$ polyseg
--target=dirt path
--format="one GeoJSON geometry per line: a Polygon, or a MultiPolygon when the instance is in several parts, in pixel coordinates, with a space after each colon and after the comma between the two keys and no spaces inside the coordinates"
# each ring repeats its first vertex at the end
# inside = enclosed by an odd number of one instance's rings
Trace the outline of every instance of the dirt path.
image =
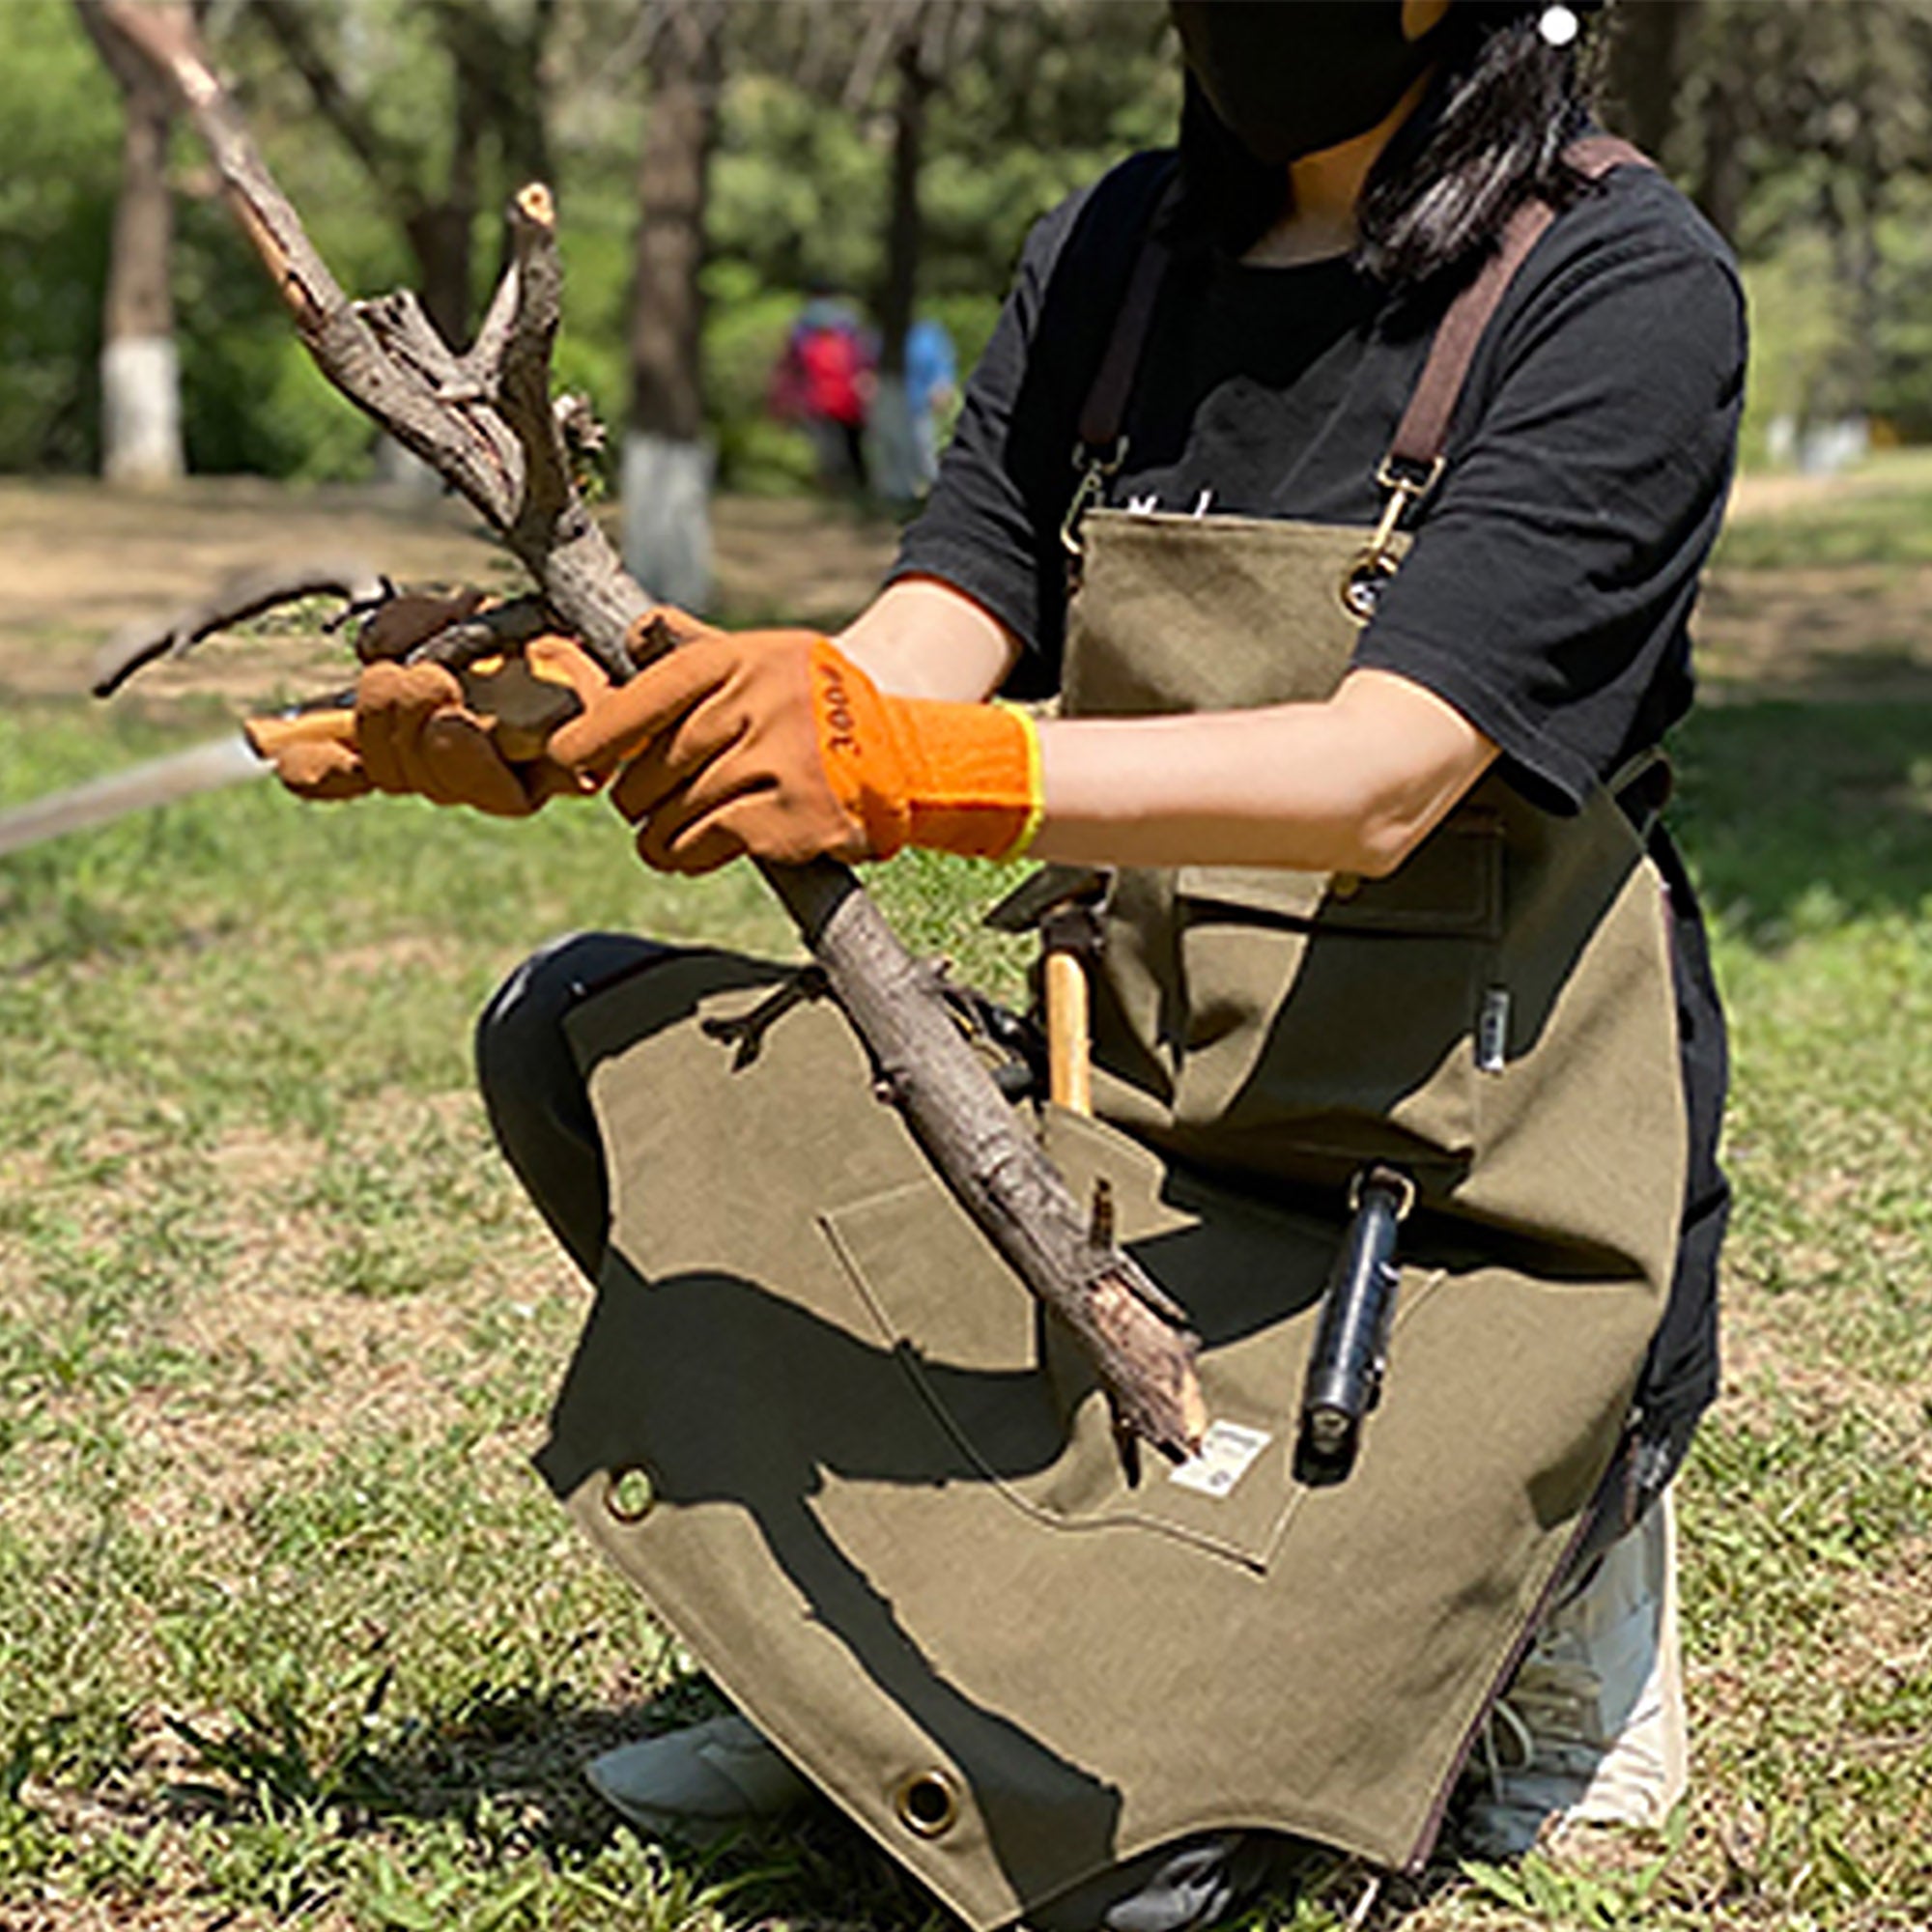
{"type": "MultiPolygon", "coordinates": [[[[161,496],[133,495],[75,479],[43,480],[0,479],[0,688],[42,696],[83,690],[93,644],[128,621],[162,615],[200,597],[233,572],[283,560],[355,555],[402,582],[465,581],[521,588],[521,575],[456,500],[416,501],[365,489],[294,489],[256,479],[198,479],[161,496]]],[[[724,607],[738,616],[838,624],[857,611],[875,588],[895,549],[896,527],[806,500],[725,497],[717,503],[713,534],[724,607]]],[[[187,688],[226,690],[232,673],[256,696],[281,677],[308,674],[313,652],[216,642],[192,679],[176,670],[143,677],[151,696],[187,688]]]]}
{"type": "Polygon", "coordinates": [[[1776,696],[1815,702],[1932,701],[1932,567],[1854,564],[1840,567],[1741,571],[1715,569],[1707,581],[1694,622],[1700,688],[1713,702],[1776,696]]]}

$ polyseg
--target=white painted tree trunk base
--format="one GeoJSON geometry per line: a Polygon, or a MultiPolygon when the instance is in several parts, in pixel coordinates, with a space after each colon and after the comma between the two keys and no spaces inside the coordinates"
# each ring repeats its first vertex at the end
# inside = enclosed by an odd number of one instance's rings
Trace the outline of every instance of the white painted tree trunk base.
{"type": "Polygon", "coordinates": [[[384,489],[413,501],[440,498],[448,487],[438,471],[400,441],[386,435],[378,439],[374,452],[374,467],[377,483],[384,489]]]}
{"type": "Polygon", "coordinates": [[[713,568],[709,502],[714,466],[713,452],[705,445],[630,431],[624,440],[621,482],[623,559],[628,568],[653,596],[697,614],[711,604],[713,568]]]}
{"type": "Polygon", "coordinates": [[[888,502],[902,505],[919,501],[928,486],[904,376],[879,376],[868,412],[867,432],[870,444],[870,474],[874,492],[888,502]]]}
{"type": "Polygon", "coordinates": [[[135,487],[159,487],[175,482],[185,475],[178,353],[173,336],[128,336],[106,343],[100,357],[102,474],[111,483],[135,487]]]}

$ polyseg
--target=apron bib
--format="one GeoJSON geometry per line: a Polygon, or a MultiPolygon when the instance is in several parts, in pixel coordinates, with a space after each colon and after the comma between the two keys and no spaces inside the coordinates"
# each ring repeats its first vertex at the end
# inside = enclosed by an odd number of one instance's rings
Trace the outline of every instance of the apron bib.
{"type": "MultiPolygon", "coordinates": [[[[1387,880],[1202,866],[1114,876],[1095,996],[1095,1121],[1043,1108],[1037,1127],[1078,1199],[1109,1183],[1118,1236],[1192,1317],[1213,1453],[1127,1484],[1094,1376],[931,1174],[841,1016],[821,1001],[783,1009],[748,1057],[715,1029],[768,1000],[781,970],[711,952],[674,955],[579,1007],[570,1029],[604,1135],[612,1194],[611,1249],[540,1465],[573,1514],[757,1726],[974,1928],[990,1927],[1137,1854],[1205,1829],[1266,1828],[1406,1867],[1425,1860],[1469,1741],[1546,1604],[1615,1448],[1669,1278],[1682,1195],[1685,1134],[1661,886],[1624,811],[1605,793],[1570,821],[1538,812],[1491,778],[1387,880]],[[1348,1481],[1316,1489],[1297,1479],[1292,1456],[1302,1373],[1352,1173],[1379,1157],[1415,1177],[1384,1393],[1348,1481]]],[[[1097,511],[1087,519],[1065,679],[1066,708],[1093,716],[1323,698],[1345,671],[1354,633],[1334,592],[1363,531],[1097,511]]]]}

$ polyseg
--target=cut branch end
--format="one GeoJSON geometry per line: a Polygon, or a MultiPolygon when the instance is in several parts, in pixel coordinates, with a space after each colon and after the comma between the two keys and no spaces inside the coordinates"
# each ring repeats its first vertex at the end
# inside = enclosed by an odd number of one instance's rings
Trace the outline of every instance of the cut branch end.
{"type": "Polygon", "coordinates": [[[554,200],[549,187],[544,183],[530,183],[524,187],[514,197],[513,206],[519,214],[534,225],[547,230],[554,230],[555,225],[554,200]]]}

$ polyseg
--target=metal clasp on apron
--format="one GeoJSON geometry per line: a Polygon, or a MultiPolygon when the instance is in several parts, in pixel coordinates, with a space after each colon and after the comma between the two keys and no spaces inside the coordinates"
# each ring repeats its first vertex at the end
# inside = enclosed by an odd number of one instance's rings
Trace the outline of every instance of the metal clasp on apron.
{"type": "Polygon", "coordinates": [[[832,991],[829,976],[817,964],[807,964],[785,977],[770,994],[748,1012],[731,1017],[704,1017],[699,1028],[705,1037],[733,1046],[732,1071],[740,1071],[755,1063],[770,1026],[799,1004],[827,997],[832,991]]]}
{"type": "Polygon", "coordinates": [[[1061,543],[1068,557],[1069,580],[1077,584],[1083,553],[1079,527],[1087,511],[1101,500],[1108,483],[1123,465],[1128,449],[1128,438],[1123,433],[1116,437],[1109,450],[1079,441],[1074,444],[1071,461],[1079,476],[1059,532],[1061,543]]]}
{"type": "Polygon", "coordinates": [[[1338,588],[1342,608],[1355,624],[1366,625],[1374,615],[1382,585],[1398,572],[1399,558],[1393,547],[1394,536],[1408,509],[1428,496],[1444,469],[1444,459],[1438,455],[1426,467],[1393,455],[1384,458],[1377,473],[1377,484],[1387,493],[1382,514],[1367,544],[1346,571],[1338,588]]]}

